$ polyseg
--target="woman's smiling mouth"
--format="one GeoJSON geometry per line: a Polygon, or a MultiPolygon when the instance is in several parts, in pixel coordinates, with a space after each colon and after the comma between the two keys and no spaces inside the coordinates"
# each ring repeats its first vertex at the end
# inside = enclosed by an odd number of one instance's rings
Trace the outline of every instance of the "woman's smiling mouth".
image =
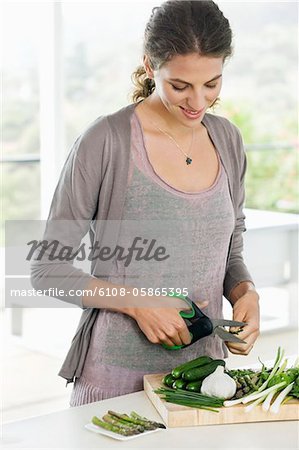
{"type": "Polygon", "coordinates": [[[187,118],[196,119],[199,117],[200,117],[204,110],[204,108],[198,111],[195,111],[189,110],[181,106],[180,107],[183,113],[187,118]]]}

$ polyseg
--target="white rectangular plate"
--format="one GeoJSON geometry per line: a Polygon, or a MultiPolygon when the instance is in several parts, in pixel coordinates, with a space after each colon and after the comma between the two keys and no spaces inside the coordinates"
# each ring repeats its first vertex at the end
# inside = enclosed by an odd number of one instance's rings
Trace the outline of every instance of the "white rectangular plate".
{"type": "Polygon", "coordinates": [[[154,430],[145,431],[142,433],[131,436],[125,436],[118,434],[97,426],[92,423],[85,424],[85,428],[98,434],[101,434],[117,440],[127,440],[136,438],[141,437],[147,435],[151,433],[154,433],[158,431],[164,431],[166,430],[162,428],[158,428],[154,430]]]}

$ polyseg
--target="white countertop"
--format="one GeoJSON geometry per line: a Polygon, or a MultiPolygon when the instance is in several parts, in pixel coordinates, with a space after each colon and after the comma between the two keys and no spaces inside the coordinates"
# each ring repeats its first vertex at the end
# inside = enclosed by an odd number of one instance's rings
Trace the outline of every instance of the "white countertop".
{"type": "Polygon", "coordinates": [[[1,448],[6,449],[26,448],[31,449],[39,448],[72,449],[80,448],[85,450],[93,448],[101,449],[120,448],[147,448],[164,449],[172,448],[222,449],[237,450],[244,449],[280,449],[298,449],[298,422],[293,421],[208,426],[172,428],[126,441],[119,441],[91,432],[84,428],[85,424],[89,423],[93,415],[102,416],[110,409],[121,412],[129,413],[133,410],[144,416],[161,422],[161,418],[143,391],[98,402],[20,421],[3,424],[3,438],[1,448]]]}

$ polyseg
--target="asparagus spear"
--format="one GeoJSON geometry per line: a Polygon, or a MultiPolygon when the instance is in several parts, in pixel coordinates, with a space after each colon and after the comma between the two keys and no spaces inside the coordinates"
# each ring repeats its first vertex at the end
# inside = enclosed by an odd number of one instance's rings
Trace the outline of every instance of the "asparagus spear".
{"type": "Polygon", "coordinates": [[[114,416],[110,416],[113,418],[117,420],[121,423],[128,426],[133,428],[137,428],[140,432],[144,432],[145,430],[144,425],[138,425],[132,422],[128,422],[128,421],[123,419],[117,418],[114,416]]]}
{"type": "Polygon", "coordinates": [[[113,425],[105,422],[99,419],[98,417],[94,416],[92,419],[92,423],[100,427],[116,433],[119,434],[126,436],[130,436],[134,434],[135,433],[131,430],[127,429],[123,429],[118,426],[113,425]]]}
{"type": "Polygon", "coordinates": [[[138,434],[143,432],[144,431],[144,427],[125,421],[121,419],[116,418],[115,416],[111,416],[110,414],[105,414],[102,419],[106,422],[124,429],[135,431],[135,434],[138,434]]]}
{"type": "Polygon", "coordinates": [[[147,430],[152,430],[156,428],[151,424],[143,420],[137,419],[132,418],[126,414],[122,414],[109,410],[108,413],[109,414],[118,418],[137,425],[141,425],[147,430]]]}
{"type": "Polygon", "coordinates": [[[132,416],[130,417],[137,419],[147,422],[151,424],[157,428],[164,428],[165,430],[166,426],[164,424],[153,421],[150,420],[144,417],[142,417],[134,411],[132,411],[130,415],[132,416]]]}

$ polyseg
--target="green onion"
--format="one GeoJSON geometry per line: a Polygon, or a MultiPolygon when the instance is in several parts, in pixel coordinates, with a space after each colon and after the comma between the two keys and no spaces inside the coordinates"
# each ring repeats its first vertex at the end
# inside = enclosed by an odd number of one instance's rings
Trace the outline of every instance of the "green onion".
{"type": "Polygon", "coordinates": [[[214,408],[218,408],[224,405],[223,404],[224,400],[216,397],[207,396],[196,392],[188,391],[181,389],[176,389],[176,390],[169,388],[158,388],[154,392],[162,396],[161,398],[167,402],[195,408],[209,410],[215,412],[219,412],[214,408]]]}
{"type": "Polygon", "coordinates": [[[244,410],[246,413],[251,411],[254,407],[263,402],[267,396],[267,395],[268,394],[264,395],[258,398],[254,401],[252,402],[244,408],[244,410]]]}
{"type": "Polygon", "coordinates": [[[270,408],[270,412],[274,413],[278,413],[281,404],[285,398],[291,390],[293,386],[294,382],[287,386],[281,391],[273,403],[270,408]]]}
{"type": "Polygon", "coordinates": [[[260,392],[264,390],[267,386],[269,382],[279,369],[279,366],[283,358],[284,354],[284,350],[279,347],[277,353],[276,359],[273,367],[271,372],[269,376],[263,384],[259,387],[258,391],[260,392]]]}
{"type": "Polygon", "coordinates": [[[269,393],[273,391],[277,392],[277,389],[284,387],[287,384],[284,382],[282,382],[269,388],[261,392],[257,391],[253,393],[236,400],[229,400],[224,402],[224,406],[228,407],[231,406],[241,403],[245,404],[250,402],[262,398],[260,397],[264,397],[266,398],[269,393]]]}
{"type": "Polygon", "coordinates": [[[262,408],[264,411],[268,411],[270,407],[271,403],[271,402],[273,398],[276,394],[276,391],[271,391],[273,392],[268,393],[266,398],[264,402],[263,403],[262,408]]]}

